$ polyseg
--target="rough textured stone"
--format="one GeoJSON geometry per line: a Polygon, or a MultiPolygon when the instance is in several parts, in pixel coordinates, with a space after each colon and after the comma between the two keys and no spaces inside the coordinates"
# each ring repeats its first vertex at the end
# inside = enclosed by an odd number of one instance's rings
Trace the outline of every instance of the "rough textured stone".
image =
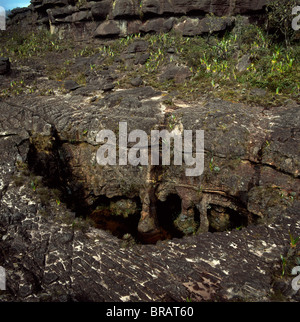
{"type": "MultiPolygon", "coordinates": [[[[280,107],[266,108],[219,100],[210,100],[184,103],[174,100],[170,105],[168,93],[155,90],[149,86],[103,91],[115,82],[118,72],[116,65],[104,66],[101,54],[90,57],[78,57],[71,60],[75,73],[80,65],[85,71],[87,86],[78,88],[66,94],[60,91],[44,96],[34,93],[8,97],[0,100],[0,265],[7,271],[7,292],[0,292],[0,301],[184,301],[257,301],[275,301],[277,295],[288,301],[300,301],[299,293],[292,291],[289,272],[300,255],[299,243],[292,248],[290,234],[295,237],[300,236],[299,167],[300,134],[298,129],[300,121],[299,104],[291,101],[280,107]],[[201,176],[189,177],[185,176],[186,164],[179,166],[101,166],[97,164],[96,153],[101,144],[95,140],[99,130],[108,129],[118,134],[120,121],[127,122],[129,131],[142,128],[149,136],[152,129],[205,130],[204,171],[201,176]],[[132,220],[130,228],[122,226],[124,221],[113,222],[115,236],[90,224],[84,217],[100,222],[112,217],[124,220],[132,220]],[[282,276],[282,256],[287,259],[286,275],[282,276]],[[91,65],[101,66],[101,70],[91,69],[91,65]]],[[[184,9],[181,1],[160,1],[156,15],[163,9],[165,14],[175,6],[176,10],[189,10],[189,14],[201,17],[205,6],[224,12],[234,11],[234,2],[227,9],[225,1],[185,1],[190,9],[184,9]]],[[[125,47],[123,53],[128,59],[133,72],[139,56],[147,53],[147,46],[135,43],[129,51],[125,47]]],[[[179,66],[171,66],[161,71],[167,79],[175,79],[183,74],[179,66]]],[[[36,83],[45,82],[45,88],[52,88],[54,81],[40,77],[36,83]]],[[[22,68],[21,75],[37,75],[29,68],[22,68]]],[[[121,29],[122,19],[104,22],[115,24],[121,29]]],[[[84,33],[87,24],[79,22],[84,33]]],[[[128,151],[135,143],[130,141],[127,146],[128,151]]],[[[35,6],[41,5],[43,1],[34,1],[35,6]]],[[[145,2],[150,10],[152,1],[145,2]]],[[[86,9],[95,5],[89,1],[86,9]]],[[[10,75],[1,79],[9,82],[10,75]]],[[[44,9],[40,7],[41,17],[44,9]]],[[[98,22],[91,29],[95,30],[98,22]]]]}
{"type": "Polygon", "coordinates": [[[139,29],[141,32],[150,33],[168,32],[172,29],[174,21],[174,18],[165,19],[163,18],[160,18],[156,19],[152,19],[145,22],[139,29]]]}
{"type": "Polygon", "coordinates": [[[138,17],[140,13],[139,10],[140,7],[139,2],[138,0],[116,0],[113,7],[112,14],[113,18],[135,17],[138,17]]]}
{"type": "Polygon", "coordinates": [[[107,0],[108,1],[104,0],[105,1],[98,2],[94,4],[91,8],[91,11],[93,18],[100,20],[105,20],[111,9],[111,1],[107,0]]]}
{"type": "Polygon", "coordinates": [[[181,22],[175,25],[174,29],[180,32],[184,36],[193,36],[200,35],[204,33],[210,33],[224,31],[232,26],[234,20],[229,17],[207,17],[200,20],[196,18],[188,18],[181,22]]]}
{"type": "Polygon", "coordinates": [[[138,41],[134,41],[131,45],[128,46],[127,51],[128,53],[132,53],[145,52],[148,48],[149,45],[147,41],[141,40],[136,40],[138,41]]]}
{"type": "MultiPolygon", "coordinates": [[[[259,300],[268,301],[274,292],[286,287],[273,283],[274,274],[280,267],[280,255],[286,252],[290,243],[289,228],[294,236],[300,235],[299,214],[299,178],[297,170],[300,134],[293,130],[299,121],[298,105],[291,105],[266,111],[253,107],[250,114],[247,106],[220,101],[213,101],[206,105],[198,105],[176,109],[173,113],[184,128],[206,130],[206,165],[214,154],[212,169],[219,167],[219,172],[205,168],[204,176],[187,180],[181,174],[181,169],[172,165],[163,173],[158,173],[160,180],[157,184],[155,196],[163,202],[170,193],[176,193],[182,201],[182,213],[189,216],[191,201],[199,210],[201,234],[150,245],[138,245],[128,248],[121,248],[124,242],[101,230],[82,224],[63,202],[58,203],[53,191],[47,189],[48,197],[44,196],[42,179],[27,175],[22,164],[27,161],[46,178],[61,178],[76,199],[83,200],[76,192],[85,191],[87,197],[94,195],[112,197],[121,196],[114,204],[119,210],[129,201],[131,205],[134,196],[139,196],[146,212],[152,186],[146,179],[155,175],[155,168],[109,167],[103,169],[92,162],[96,151],[95,135],[102,128],[115,130],[119,121],[128,121],[129,130],[142,127],[148,134],[155,124],[168,124],[170,118],[162,113],[162,100],[156,99],[160,94],[147,87],[110,93],[93,104],[88,104],[84,97],[21,97],[0,102],[0,143],[2,152],[0,179],[0,236],[0,265],[6,269],[8,292],[1,294],[2,300],[40,301],[186,301],[187,297],[194,301],[259,300]],[[228,212],[261,217],[262,223],[237,230],[215,233],[205,232],[205,218],[228,212]],[[292,190],[296,193],[293,201],[285,197],[285,191],[292,190]],[[285,163],[282,158],[287,152],[291,162],[285,163]],[[275,161],[270,161],[270,153],[275,161]]],[[[147,215],[140,227],[148,231],[146,223],[156,219],[147,215]]],[[[286,292],[286,297],[297,301],[300,297],[296,293],[286,292]]],[[[226,219],[221,224],[226,228],[226,219]]]]}
{"type": "Polygon", "coordinates": [[[141,77],[139,75],[138,77],[131,79],[130,83],[131,83],[132,86],[139,86],[143,84],[143,81],[141,77]]]}
{"type": "Polygon", "coordinates": [[[173,80],[177,83],[181,83],[183,82],[190,77],[191,77],[191,73],[188,67],[184,66],[181,66],[171,65],[166,67],[165,71],[159,76],[159,80],[162,82],[166,81],[173,80]]]}
{"type": "Polygon", "coordinates": [[[96,30],[94,36],[98,37],[99,36],[106,36],[104,37],[111,36],[118,36],[121,32],[120,26],[118,22],[111,20],[109,21],[105,21],[104,23],[100,24],[98,28],[96,30]]]}
{"type": "MultiPolygon", "coordinates": [[[[224,31],[232,26],[234,20],[229,16],[240,15],[250,15],[255,19],[261,19],[265,12],[267,0],[244,1],[238,1],[224,0],[220,1],[212,0],[145,0],[140,3],[138,0],[120,0],[114,1],[110,0],[94,1],[89,1],[75,6],[74,2],[66,0],[45,0],[43,1],[32,1],[32,13],[37,13],[38,17],[37,22],[41,24],[48,24],[50,22],[57,25],[56,32],[65,28],[65,24],[74,22],[83,24],[83,28],[89,22],[96,21],[96,22],[108,19],[115,21],[117,24],[106,22],[96,34],[97,37],[116,36],[124,36],[141,32],[144,33],[151,33],[168,32],[172,30],[175,23],[177,29],[187,36],[199,35],[203,33],[224,31]],[[181,23],[179,17],[186,17],[186,23],[181,23]],[[117,31],[121,27],[122,33],[117,31]],[[113,32],[108,32],[110,28],[113,32]]],[[[28,12],[24,13],[20,11],[13,15],[14,19],[22,19],[23,15],[27,16],[28,12]]],[[[89,33],[86,33],[86,38],[93,36],[89,33]]]]}
{"type": "Polygon", "coordinates": [[[245,55],[241,57],[236,67],[237,71],[239,72],[243,72],[247,70],[247,69],[250,65],[251,64],[250,55],[245,55]]]}

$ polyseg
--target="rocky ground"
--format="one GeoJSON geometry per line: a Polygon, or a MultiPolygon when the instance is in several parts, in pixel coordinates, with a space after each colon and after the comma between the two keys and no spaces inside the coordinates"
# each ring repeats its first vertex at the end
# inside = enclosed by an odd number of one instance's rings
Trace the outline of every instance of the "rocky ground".
{"type": "MultiPolygon", "coordinates": [[[[187,301],[300,301],[300,293],[292,289],[292,268],[300,264],[300,249],[296,239],[300,234],[300,184],[299,165],[300,161],[299,102],[294,99],[287,100],[279,106],[250,105],[222,99],[203,93],[197,93],[197,98],[182,96],[178,92],[191,73],[186,66],[175,64],[166,65],[155,78],[156,87],[151,79],[136,71],[147,63],[152,54],[149,50],[150,40],[138,38],[125,42],[117,57],[113,55],[113,41],[101,41],[96,45],[105,46],[107,52],[88,52],[89,43],[74,45],[79,55],[65,48],[20,60],[0,60],[1,85],[0,120],[1,169],[0,174],[0,265],[7,270],[7,290],[0,293],[0,301],[187,301]],[[197,177],[185,177],[185,166],[99,166],[96,161],[97,144],[96,135],[101,129],[110,129],[117,133],[120,121],[128,122],[128,130],[141,129],[149,135],[152,129],[205,130],[205,160],[204,173],[197,177]],[[169,80],[179,85],[168,92],[166,84],[169,80]]],[[[267,94],[255,89],[257,96],[267,94]]],[[[169,48],[169,55],[175,54],[174,48],[169,48]]]]}

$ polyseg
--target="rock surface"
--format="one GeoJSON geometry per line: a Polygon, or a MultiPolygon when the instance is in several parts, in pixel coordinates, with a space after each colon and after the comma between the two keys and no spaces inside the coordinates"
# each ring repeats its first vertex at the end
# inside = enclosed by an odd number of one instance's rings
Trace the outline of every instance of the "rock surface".
{"type": "Polygon", "coordinates": [[[257,19],[265,14],[264,10],[268,0],[247,1],[247,0],[238,1],[228,0],[217,1],[213,0],[188,0],[184,1],[180,0],[165,0],[161,1],[155,0],[116,0],[90,1],[86,2],[62,0],[45,1],[38,1],[32,0],[30,8],[24,8],[12,11],[10,18],[10,24],[14,24],[25,19],[34,23],[50,26],[53,33],[66,33],[78,39],[78,25],[81,25],[84,30],[83,34],[85,38],[97,37],[107,37],[126,36],[131,34],[144,33],[152,33],[169,32],[174,29],[186,36],[191,36],[200,35],[204,33],[221,32],[231,28],[234,22],[234,16],[239,15],[251,16],[257,19]],[[184,23],[181,19],[185,19],[184,23]]]}
{"type": "MultiPolygon", "coordinates": [[[[172,112],[177,122],[185,128],[205,130],[205,171],[201,177],[184,177],[182,167],[170,166],[163,172],[156,167],[144,167],[100,166],[95,163],[96,135],[103,128],[116,130],[119,121],[128,121],[128,131],[137,128],[149,132],[154,126],[171,123],[170,114],[164,112],[163,95],[146,86],[132,90],[116,91],[91,104],[87,104],[84,96],[78,95],[44,98],[30,96],[0,102],[1,116],[0,142],[2,150],[0,186],[1,203],[0,214],[0,263],[7,271],[7,292],[1,294],[2,300],[35,301],[185,301],[187,297],[194,301],[211,301],[250,300],[269,301],[276,296],[276,272],[280,271],[280,254],[286,254],[289,248],[289,231],[295,236],[300,235],[299,209],[299,134],[296,130],[299,123],[299,106],[293,105],[268,110],[253,108],[250,114],[247,106],[220,101],[213,101],[207,104],[196,103],[188,108],[178,108],[172,112]],[[113,205],[121,205],[134,198],[140,198],[145,219],[140,218],[140,224],[146,219],[163,213],[154,213],[148,201],[154,196],[156,202],[164,202],[170,194],[177,194],[181,201],[181,213],[188,217],[198,214],[200,225],[198,234],[150,245],[138,245],[122,249],[122,241],[108,233],[84,224],[64,203],[59,201],[53,191],[43,185],[58,180],[79,203],[93,204],[97,198],[116,198],[113,205]],[[213,233],[208,231],[210,218],[220,212],[233,214],[245,219],[248,227],[213,233]],[[149,177],[160,176],[154,186],[147,181],[149,177]],[[28,161],[31,171],[25,169],[28,161]],[[33,174],[33,168],[39,175],[33,174]]],[[[299,295],[289,287],[291,279],[286,279],[285,299],[299,301],[299,295]]]]}
{"type": "MultiPolygon", "coordinates": [[[[69,71],[73,77],[63,82],[45,77],[45,64],[42,59],[23,61],[20,67],[16,61],[11,72],[1,78],[1,86],[22,82],[0,99],[0,147],[2,154],[0,161],[0,264],[7,272],[7,291],[0,293],[0,301],[171,301],[186,302],[188,297],[191,301],[299,301],[300,294],[293,290],[291,270],[299,262],[300,246],[292,243],[300,234],[300,176],[299,171],[300,157],[300,105],[290,99],[284,106],[266,108],[204,97],[192,103],[169,98],[174,94],[154,89],[135,70],[148,61],[150,42],[140,39],[131,41],[118,57],[109,56],[112,63],[106,67],[102,54],[71,56],[69,71]],[[96,140],[98,132],[107,128],[118,136],[120,122],[127,122],[129,132],[140,128],[150,137],[151,130],[205,130],[204,171],[200,176],[188,177],[185,172],[187,165],[110,166],[97,164],[97,152],[101,144],[96,140]],[[125,78],[126,69],[131,71],[128,81],[135,87],[125,89],[115,85],[125,78]],[[118,61],[124,61],[123,72],[118,72],[118,61]]],[[[99,37],[119,37],[129,33],[169,31],[173,28],[188,36],[223,31],[232,26],[234,14],[261,14],[266,1],[142,1],[89,1],[83,6],[65,0],[33,0],[31,9],[13,13],[11,21],[24,14],[29,20],[35,16],[38,23],[49,23],[52,31],[70,31],[73,27],[84,36],[89,33],[99,37]],[[216,17],[204,17],[207,12],[213,12],[216,17]]],[[[175,64],[165,65],[154,77],[162,82],[174,81],[182,84],[190,77],[189,68],[176,63],[176,48],[167,48],[175,64]]],[[[47,63],[57,64],[59,59],[67,63],[63,54],[46,55],[47,63]]],[[[250,58],[245,56],[240,68],[247,68],[250,58]]],[[[252,95],[265,95],[262,89],[253,89],[252,95]]],[[[126,147],[129,152],[135,142],[129,142],[126,147]]],[[[120,151],[118,139],[115,148],[120,151]]]]}

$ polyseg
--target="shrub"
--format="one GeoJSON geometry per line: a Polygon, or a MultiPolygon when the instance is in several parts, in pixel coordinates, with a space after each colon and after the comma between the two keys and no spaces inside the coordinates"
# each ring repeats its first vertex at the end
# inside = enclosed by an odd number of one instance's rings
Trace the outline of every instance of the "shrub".
{"type": "Polygon", "coordinates": [[[272,0],[267,6],[267,28],[270,33],[272,33],[275,39],[279,40],[284,39],[287,46],[290,45],[295,35],[295,32],[291,26],[292,25],[292,21],[294,17],[292,14],[292,9],[296,6],[300,4],[300,0],[272,0]]]}

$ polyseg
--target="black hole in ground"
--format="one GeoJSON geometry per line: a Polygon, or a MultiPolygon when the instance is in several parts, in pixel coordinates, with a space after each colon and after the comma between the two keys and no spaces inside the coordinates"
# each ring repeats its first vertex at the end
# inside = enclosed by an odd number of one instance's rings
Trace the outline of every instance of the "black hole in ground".
{"type": "Polygon", "coordinates": [[[229,208],[211,204],[208,208],[207,214],[209,223],[209,232],[218,232],[227,231],[235,229],[239,229],[248,225],[248,218],[244,215],[234,210],[229,208]]]}
{"type": "Polygon", "coordinates": [[[174,222],[178,217],[181,213],[181,200],[179,196],[175,194],[170,194],[164,202],[160,201],[157,202],[157,209],[156,207],[157,214],[158,224],[167,236],[166,240],[167,239],[175,238],[179,238],[183,237],[184,233],[179,230],[175,227],[174,222]]]}
{"type": "Polygon", "coordinates": [[[138,226],[142,206],[139,198],[132,199],[130,200],[137,204],[136,213],[128,215],[125,219],[123,215],[115,215],[110,203],[123,200],[119,198],[114,198],[110,199],[106,197],[100,197],[95,203],[93,207],[94,209],[86,216],[94,222],[96,228],[108,231],[113,235],[120,239],[124,239],[124,236],[130,234],[138,244],[156,244],[157,241],[162,240],[168,240],[174,238],[182,238],[184,234],[175,227],[173,221],[178,217],[181,212],[181,199],[176,195],[170,195],[165,202],[158,201],[156,207],[159,229],[156,231],[148,233],[138,233],[138,226]]]}
{"type": "Polygon", "coordinates": [[[108,198],[103,196],[98,198],[98,200],[94,203],[93,208],[86,216],[94,222],[96,228],[108,231],[114,236],[121,239],[127,234],[129,234],[134,238],[136,242],[139,242],[138,229],[137,231],[138,224],[140,217],[141,208],[142,208],[139,198],[128,199],[116,198],[108,198]],[[116,210],[112,205],[112,203],[116,204],[120,202],[125,204],[124,210],[120,209],[116,210]],[[126,208],[126,203],[130,203],[134,209],[126,208]]]}

